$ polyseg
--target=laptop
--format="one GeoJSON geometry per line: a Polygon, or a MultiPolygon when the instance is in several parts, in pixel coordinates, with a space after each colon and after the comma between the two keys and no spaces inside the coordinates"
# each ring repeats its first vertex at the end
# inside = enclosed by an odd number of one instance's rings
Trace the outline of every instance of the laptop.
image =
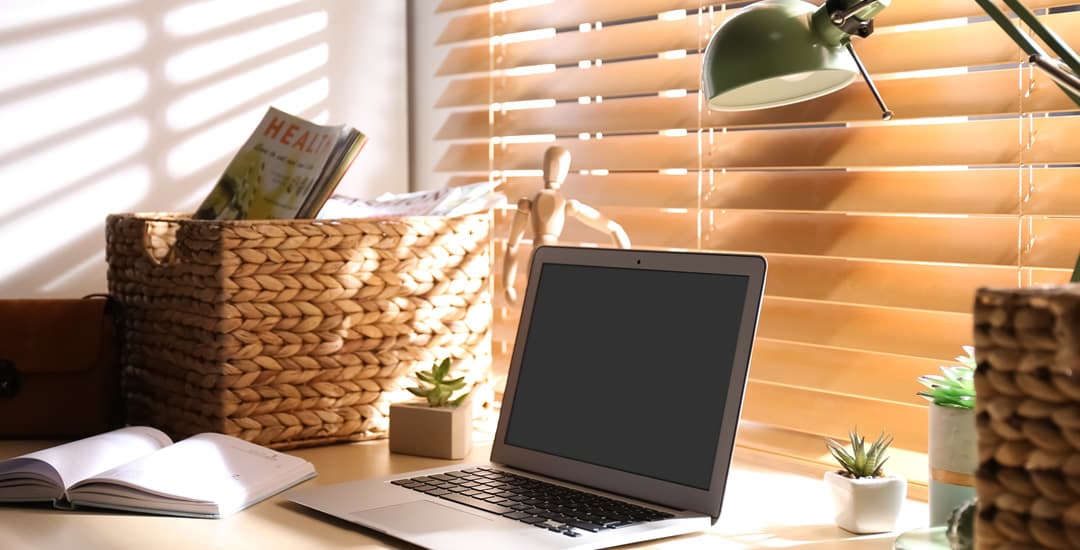
{"type": "Polygon", "coordinates": [[[695,252],[543,246],[534,249],[500,415],[489,463],[452,465],[375,480],[363,480],[296,490],[288,498],[301,505],[420,546],[433,549],[524,549],[603,548],[704,530],[717,521],[720,513],[763,293],[766,263],[762,256],[695,252]]]}

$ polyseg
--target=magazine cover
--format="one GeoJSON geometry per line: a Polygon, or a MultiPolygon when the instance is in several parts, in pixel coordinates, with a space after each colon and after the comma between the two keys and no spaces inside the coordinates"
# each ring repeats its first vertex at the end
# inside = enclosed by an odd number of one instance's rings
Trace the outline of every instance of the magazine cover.
{"type": "Polygon", "coordinates": [[[343,125],[323,126],[270,107],[261,122],[228,165],[218,182],[194,214],[195,219],[231,220],[238,219],[290,219],[298,217],[303,207],[314,208],[313,197],[330,195],[327,186],[336,186],[343,170],[328,163],[351,162],[359,150],[352,138],[354,134],[364,135],[343,125]],[[330,175],[337,175],[337,180],[330,181],[330,175]]]}

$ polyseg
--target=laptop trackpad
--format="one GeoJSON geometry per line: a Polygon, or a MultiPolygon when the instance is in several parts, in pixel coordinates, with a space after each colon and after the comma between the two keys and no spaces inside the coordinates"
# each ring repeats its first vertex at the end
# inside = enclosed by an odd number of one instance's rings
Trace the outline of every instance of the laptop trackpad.
{"type": "Polygon", "coordinates": [[[349,515],[358,519],[361,524],[379,528],[385,528],[388,533],[400,535],[434,533],[467,529],[471,527],[488,527],[493,519],[448,507],[432,501],[421,500],[355,512],[349,515]]]}

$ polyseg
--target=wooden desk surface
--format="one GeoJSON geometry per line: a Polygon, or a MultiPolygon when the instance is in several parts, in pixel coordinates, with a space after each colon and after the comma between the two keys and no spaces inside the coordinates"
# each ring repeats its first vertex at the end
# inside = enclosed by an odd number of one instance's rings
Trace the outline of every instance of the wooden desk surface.
{"type": "MultiPolygon", "coordinates": [[[[319,548],[356,549],[412,547],[392,539],[305,509],[279,495],[220,521],[93,511],[59,511],[46,506],[0,505],[0,548],[7,550],[63,548],[96,549],[153,548],[157,549],[226,548],[266,550],[319,548]]],[[[891,550],[895,534],[856,537],[833,526],[830,499],[821,478],[783,470],[768,457],[740,449],[736,454],[720,521],[708,531],[629,546],[625,548],[655,547],[677,549],[703,548],[716,549],[781,548],[858,550],[891,550]]],[[[336,445],[291,451],[315,464],[318,476],[301,486],[335,483],[445,465],[452,462],[388,453],[386,440],[346,445],[336,445]]],[[[908,501],[903,508],[899,531],[925,525],[928,511],[924,502],[908,501]]],[[[0,459],[16,456],[48,446],[48,442],[0,441],[0,459]]],[[[490,446],[476,446],[467,461],[486,462],[490,446]]]]}

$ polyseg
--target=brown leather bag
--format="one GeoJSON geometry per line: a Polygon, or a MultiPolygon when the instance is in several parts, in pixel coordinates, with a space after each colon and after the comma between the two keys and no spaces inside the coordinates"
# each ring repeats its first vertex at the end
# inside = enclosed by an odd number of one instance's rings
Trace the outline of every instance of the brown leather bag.
{"type": "Polygon", "coordinates": [[[0,300],[0,438],[58,438],[79,437],[103,432],[121,425],[120,378],[117,335],[112,312],[113,302],[103,297],[89,297],[85,299],[30,299],[0,300]]]}

